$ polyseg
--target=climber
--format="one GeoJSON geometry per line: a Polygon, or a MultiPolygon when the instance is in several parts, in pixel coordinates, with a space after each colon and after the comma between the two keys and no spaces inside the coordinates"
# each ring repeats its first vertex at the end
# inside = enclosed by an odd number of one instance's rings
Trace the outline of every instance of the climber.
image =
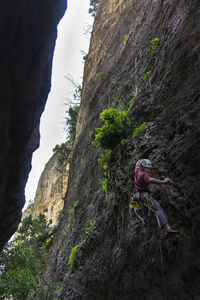
{"type": "MultiPolygon", "coordinates": [[[[156,179],[149,176],[149,172],[152,167],[150,160],[146,159],[142,159],[137,162],[135,169],[135,173],[134,182],[136,191],[139,193],[139,201],[143,203],[147,200],[148,208],[155,212],[159,228],[165,228],[166,232],[170,234],[172,233],[175,234],[179,233],[179,231],[174,229],[169,225],[165,215],[162,208],[158,202],[158,201],[154,199],[151,195],[151,190],[150,183],[165,184],[166,184],[171,181],[168,177],[163,180],[156,179]]],[[[134,210],[136,214],[142,221],[144,225],[147,225],[146,222],[143,217],[140,213],[140,211],[135,208],[134,210]]]]}

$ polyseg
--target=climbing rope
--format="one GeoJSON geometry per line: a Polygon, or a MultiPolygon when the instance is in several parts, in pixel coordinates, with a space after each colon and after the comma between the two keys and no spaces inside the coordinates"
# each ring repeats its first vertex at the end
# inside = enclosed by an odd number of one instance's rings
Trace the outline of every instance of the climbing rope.
{"type": "Polygon", "coordinates": [[[166,288],[165,279],[164,264],[163,255],[162,248],[162,244],[161,242],[160,231],[158,227],[158,236],[159,248],[160,258],[162,273],[162,286],[163,300],[167,300],[167,295],[166,288]]]}
{"type": "Polygon", "coordinates": [[[153,212],[157,219],[158,227],[157,235],[159,246],[159,250],[161,266],[162,274],[162,296],[163,294],[162,300],[167,300],[167,294],[165,280],[164,262],[163,257],[162,246],[160,234],[159,221],[155,212],[152,205],[151,200],[149,196],[146,196],[146,201],[142,204],[138,201],[137,197],[134,198],[135,194],[131,197],[129,206],[133,209],[134,209],[135,213],[138,217],[139,219],[144,220],[144,215],[143,218],[137,213],[137,209],[142,210],[146,207],[148,212],[148,216],[150,216],[151,212],[153,212]],[[140,207],[142,208],[139,208],[140,207]]]}
{"type": "MultiPolygon", "coordinates": [[[[158,234],[157,233],[159,245],[160,260],[161,264],[162,276],[162,288],[163,300],[167,300],[167,296],[165,280],[164,262],[163,257],[162,246],[160,234],[160,230],[159,225],[158,225],[157,230],[158,234]]],[[[157,224],[160,224],[159,223],[159,221],[152,206],[151,207],[151,202],[149,197],[146,198],[148,210],[149,214],[152,211],[156,217],[157,219],[157,224]]]]}

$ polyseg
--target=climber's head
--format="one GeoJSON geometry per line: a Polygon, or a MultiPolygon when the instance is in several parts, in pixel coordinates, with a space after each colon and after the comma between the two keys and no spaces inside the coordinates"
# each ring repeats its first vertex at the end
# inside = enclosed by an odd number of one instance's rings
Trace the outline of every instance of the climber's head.
{"type": "Polygon", "coordinates": [[[152,168],[152,165],[150,160],[146,159],[141,159],[140,162],[140,168],[144,170],[144,169],[148,169],[152,168]]]}

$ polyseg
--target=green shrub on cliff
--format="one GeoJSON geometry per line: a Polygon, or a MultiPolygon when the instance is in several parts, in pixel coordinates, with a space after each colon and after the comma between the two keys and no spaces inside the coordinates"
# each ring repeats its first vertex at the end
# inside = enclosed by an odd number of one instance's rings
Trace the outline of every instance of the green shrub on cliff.
{"type": "Polygon", "coordinates": [[[109,192],[108,189],[108,178],[107,173],[104,173],[104,177],[103,178],[99,180],[99,182],[104,192],[105,192],[106,202],[109,203],[111,202],[112,196],[109,192]]]}
{"type": "Polygon", "coordinates": [[[144,135],[145,131],[145,128],[147,124],[147,122],[143,122],[142,124],[134,128],[133,135],[136,136],[140,136],[144,135]]]}
{"type": "Polygon", "coordinates": [[[147,71],[143,76],[144,83],[145,81],[146,83],[149,78],[151,74],[151,71],[147,71]]]}
{"type": "Polygon", "coordinates": [[[79,249],[86,241],[91,231],[94,227],[96,224],[96,220],[90,220],[89,222],[89,226],[86,227],[85,230],[84,236],[79,243],[74,246],[71,250],[71,252],[69,256],[68,263],[68,269],[65,278],[65,280],[69,280],[68,279],[72,270],[76,254],[79,249]]]}
{"type": "Polygon", "coordinates": [[[105,72],[100,72],[98,75],[99,78],[102,79],[103,79],[105,74],[103,73],[105,72]]]}
{"type": "Polygon", "coordinates": [[[159,48],[160,44],[160,38],[156,38],[158,37],[155,38],[150,41],[151,46],[150,51],[152,53],[153,53],[157,52],[159,48]]]}
{"type": "Polygon", "coordinates": [[[98,161],[103,168],[104,169],[106,169],[107,168],[109,163],[111,159],[111,152],[113,151],[109,150],[105,150],[104,153],[100,154],[100,158],[99,156],[98,161]]]}
{"type": "Polygon", "coordinates": [[[101,149],[113,149],[117,144],[119,140],[120,139],[127,137],[127,136],[130,132],[132,128],[132,125],[129,117],[128,116],[126,111],[119,112],[117,109],[106,109],[100,114],[100,118],[104,121],[105,125],[100,128],[96,128],[97,134],[95,137],[95,142],[92,144],[96,147],[98,147],[101,149]]]}
{"type": "Polygon", "coordinates": [[[83,245],[85,242],[85,240],[82,241],[73,247],[70,254],[68,262],[69,267],[68,272],[72,272],[70,271],[72,270],[75,257],[76,254],[81,245],[83,245]]]}
{"type": "Polygon", "coordinates": [[[126,34],[124,37],[123,43],[124,43],[125,46],[128,40],[129,36],[126,34]]]}
{"type": "Polygon", "coordinates": [[[95,137],[95,141],[92,143],[94,147],[97,147],[103,150],[107,150],[112,149],[123,139],[129,136],[132,131],[134,126],[131,122],[130,118],[128,115],[135,101],[135,98],[132,98],[129,105],[128,109],[122,110],[121,109],[121,103],[118,108],[105,109],[100,115],[100,119],[104,120],[105,125],[104,125],[100,128],[96,128],[97,133],[95,137]]]}
{"type": "Polygon", "coordinates": [[[97,134],[95,135],[95,139],[92,143],[93,146],[101,149],[103,153],[100,154],[98,161],[106,172],[104,172],[104,176],[99,182],[105,194],[106,199],[107,203],[111,203],[112,195],[108,190],[109,175],[108,168],[109,163],[111,159],[112,150],[119,144],[125,145],[128,137],[133,135],[137,136],[141,136],[144,134],[144,130],[147,123],[145,122],[138,126],[135,126],[131,121],[129,115],[134,104],[136,99],[137,98],[133,97],[130,102],[128,109],[125,104],[121,99],[117,99],[118,104],[116,108],[106,109],[100,114],[100,119],[102,119],[105,124],[101,127],[96,129],[97,134]]]}

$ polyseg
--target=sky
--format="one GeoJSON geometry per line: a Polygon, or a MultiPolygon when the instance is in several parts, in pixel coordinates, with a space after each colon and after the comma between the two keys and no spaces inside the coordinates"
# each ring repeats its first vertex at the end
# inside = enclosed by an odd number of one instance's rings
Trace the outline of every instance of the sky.
{"type": "Polygon", "coordinates": [[[25,208],[28,204],[29,200],[33,200],[35,195],[39,178],[45,166],[45,165],[53,154],[52,150],[56,144],[60,144],[66,141],[67,135],[64,125],[65,121],[67,106],[67,98],[73,98],[74,87],[64,76],[71,76],[77,84],[82,84],[83,68],[83,55],[80,50],[88,53],[90,35],[86,34],[88,25],[92,25],[93,19],[88,12],[90,0],[68,0],[68,7],[63,17],[58,26],[58,36],[54,53],[52,74],[51,91],[48,97],[46,106],[41,118],[40,127],[40,148],[34,152],[32,160],[32,167],[25,190],[26,203],[25,208]]]}

